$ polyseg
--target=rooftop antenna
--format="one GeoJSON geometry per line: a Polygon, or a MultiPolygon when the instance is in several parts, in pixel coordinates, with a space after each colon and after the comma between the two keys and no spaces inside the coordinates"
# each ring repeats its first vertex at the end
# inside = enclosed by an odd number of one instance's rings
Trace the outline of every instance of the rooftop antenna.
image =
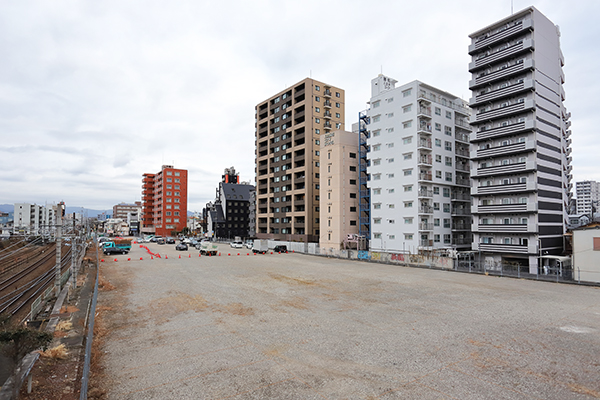
{"type": "Polygon", "coordinates": [[[511,16],[513,13],[513,4],[514,0],[511,0],[511,16]]]}
{"type": "Polygon", "coordinates": [[[309,75],[312,80],[312,70],[310,70],[309,75]]]}

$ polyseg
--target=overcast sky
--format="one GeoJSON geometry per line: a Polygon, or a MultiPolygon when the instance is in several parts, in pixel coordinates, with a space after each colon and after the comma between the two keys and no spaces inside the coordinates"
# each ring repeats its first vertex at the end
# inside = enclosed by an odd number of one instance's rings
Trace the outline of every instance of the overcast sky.
{"type": "MultiPolygon", "coordinates": [[[[241,1],[0,1],[0,203],[52,203],[63,200],[69,205],[105,210],[118,203],[141,200],[141,174],[158,172],[164,163],[189,170],[188,209],[199,211],[213,197],[224,168],[234,166],[243,181],[254,181],[254,106],[277,92],[309,76],[346,90],[346,126],[348,131],[370,97],[370,80],[382,72],[403,84],[417,79],[469,100],[468,34],[511,14],[511,0],[357,1],[353,0],[241,1]]],[[[567,108],[572,114],[574,181],[591,179],[600,181],[597,97],[600,90],[598,79],[600,68],[600,0],[514,0],[514,12],[533,5],[560,27],[562,51],[565,57],[567,108]]]]}

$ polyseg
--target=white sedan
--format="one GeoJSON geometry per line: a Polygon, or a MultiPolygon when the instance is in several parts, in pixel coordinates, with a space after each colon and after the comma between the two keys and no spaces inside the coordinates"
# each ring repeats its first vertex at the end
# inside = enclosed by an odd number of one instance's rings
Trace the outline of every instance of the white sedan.
{"type": "Polygon", "coordinates": [[[233,248],[243,248],[243,246],[242,242],[234,241],[235,242],[231,242],[230,246],[233,248]]]}

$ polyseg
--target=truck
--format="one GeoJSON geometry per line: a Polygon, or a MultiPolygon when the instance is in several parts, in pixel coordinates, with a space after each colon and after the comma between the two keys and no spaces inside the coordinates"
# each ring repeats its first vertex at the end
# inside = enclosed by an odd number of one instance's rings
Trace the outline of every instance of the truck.
{"type": "Polygon", "coordinates": [[[264,239],[255,239],[254,242],[252,249],[253,253],[259,253],[264,254],[269,251],[268,240],[264,239]]]}
{"type": "Polygon", "coordinates": [[[207,255],[216,256],[217,254],[218,247],[217,245],[210,242],[201,242],[200,247],[200,254],[203,255],[207,255]]]}
{"type": "Polygon", "coordinates": [[[103,253],[107,255],[114,254],[127,254],[131,249],[131,239],[115,239],[104,243],[103,253]]]}

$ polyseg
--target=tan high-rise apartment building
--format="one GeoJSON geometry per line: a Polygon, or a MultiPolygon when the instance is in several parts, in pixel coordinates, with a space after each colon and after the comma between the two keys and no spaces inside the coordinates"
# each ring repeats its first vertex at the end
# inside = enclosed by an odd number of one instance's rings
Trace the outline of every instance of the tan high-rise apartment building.
{"type": "Polygon", "coordinates": [[[320,220],[321,230],[319,244],[322,253],[334,252],[346,248],[357,248],[356,244],[352,245],[348,240],[350,236],[356,236],[359,232],[359,187],[358,132],[335,131],[321,135],[321,157],[320,174],[321,178],[320,191],[320,220]]]}
{"type": "Polygon", "coordinates": [[[320,233],[319,215],[320,155],[320,135],[338,129],[344,129],[344,116],[345,95],[342,89],[312,79],[307,78],[259,103],[255,109],[256,199],[256,236],[262,238],[318,242],[320,233]]]}

